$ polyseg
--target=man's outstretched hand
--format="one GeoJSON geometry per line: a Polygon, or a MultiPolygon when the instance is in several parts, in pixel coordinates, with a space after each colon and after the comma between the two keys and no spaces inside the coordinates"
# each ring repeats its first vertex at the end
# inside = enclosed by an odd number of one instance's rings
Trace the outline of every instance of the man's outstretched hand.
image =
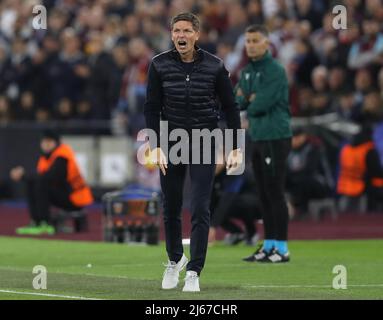
{"type": "Polygon", "coordinates": [[[229,154],[226,165],[227,173],[229,175],[233,174],[243,162],[243,154],[240,148],[233,150],[232,150],[229,154]]]}
{"type": "Polygon", "coordinates": [[[166,176],[166,169],[168,168],[167,161],[166,157],[161,148],[158,147],[151,151],[150,158],[151,163],[159,166],[160,169],[164,176],[165,174],[166,176]]]}

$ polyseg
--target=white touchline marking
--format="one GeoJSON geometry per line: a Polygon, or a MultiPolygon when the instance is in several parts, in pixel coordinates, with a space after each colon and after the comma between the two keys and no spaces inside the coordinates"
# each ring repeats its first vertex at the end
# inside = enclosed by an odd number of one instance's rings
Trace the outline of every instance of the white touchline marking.
{"type": "Polygon", "coordinates": [[[55,294],[40,293],[28,292],[24,292],[9,290],[4,290],[0,289],[0,293],[9,293],[14,294],[29,295],[42,296],[51,297],[55,297],[69,299],[88,300],[102,300],[104,299],[94,298],[90,298],[78,296],[71,296],[55,294]]]}
{"type": "MultiPolygon", "coordinates": [[[[242,286],[245,288],[331,288],[332,290],[332,286],[330,285],[250,285],[248,286],[242,286]]],[[[359,284],[349,285],[348,283],[347,287],[383,287],[383,284],[359,284]]]]}

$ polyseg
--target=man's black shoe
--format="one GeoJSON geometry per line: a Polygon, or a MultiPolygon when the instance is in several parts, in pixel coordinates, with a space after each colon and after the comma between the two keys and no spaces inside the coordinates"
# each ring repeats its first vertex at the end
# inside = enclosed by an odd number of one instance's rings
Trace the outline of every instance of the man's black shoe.
{"type": "Polygon", "coordinates": [[[288,252],[285,254],[280,254],[277,250],[273,250],[275,251],[267,257],[268,261],[268,262],[275,263],[282,263],[289,262],[290,260],[289,252],[288,252]]]}
{"type": "Polygon", "coordinates": [[[242,259],[243,261],[252,262],[270,262],[268,259],[269,256],[273,254],[274,250],[273,249],[269,252],[264,251],[263,248],[263,244],[261,244],[257,250],[251,255],[247,257],[242,259]]]}

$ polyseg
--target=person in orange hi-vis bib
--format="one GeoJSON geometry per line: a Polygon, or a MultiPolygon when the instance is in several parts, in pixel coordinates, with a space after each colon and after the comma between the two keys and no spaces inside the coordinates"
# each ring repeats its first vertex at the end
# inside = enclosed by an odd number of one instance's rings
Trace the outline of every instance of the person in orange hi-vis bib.
{"type": "Polygon", "coordinates": [[[30,225],[16,229],[16,234],[29,234],[33,235],[46,234],[55,234],[55,229],[50,223],[50,207],[53,206],[69,211],[78,210],[93,203],[93,198],[92,193],[81,174],[72,149],[68,144],[61,143],[59,135],[53,129],[44,131],[40,142],[41,154],[37,164],[37,170],[36,174],[29,176],[25,174],[25,169],[20,166],[13,168],[10,173],[11,179],[15,181],[25,180],[27,187],[27,191],[28,205],[32,221],[30,225]]]}

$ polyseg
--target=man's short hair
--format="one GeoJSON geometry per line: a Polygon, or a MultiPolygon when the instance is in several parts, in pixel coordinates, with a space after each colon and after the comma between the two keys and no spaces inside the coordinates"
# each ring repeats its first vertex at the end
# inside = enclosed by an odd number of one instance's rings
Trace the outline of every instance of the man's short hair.
{"type": "Polygon", "coordinates": [[[59,132],[53,129],[46,129],[42,131],[41,136],[41,140],[44,139],[49,139],[53,140],[57,143],[60,143],[60,137],[59,132]]]}
{"type": "Polygon", "coordinates": [[[268,37],[269,33],[267,28],[265,26],[261,25],[258,25],[254,24],[256,25],[251,25],[246,28],[245,32],[248,33],[254,33],[258,32],[265,36],[266,37],[268,37]]]}
{"type": "Polygon", "coordinates": [[[200,29],[200,22],[198,17],[192,13],[187,12],[185,13],[181,13],[173,17],[171,21],[171,31],[173,28],[174,24],[180,21],[187,21],[192,23],[193,30],[198,32],[200,29]]]}

